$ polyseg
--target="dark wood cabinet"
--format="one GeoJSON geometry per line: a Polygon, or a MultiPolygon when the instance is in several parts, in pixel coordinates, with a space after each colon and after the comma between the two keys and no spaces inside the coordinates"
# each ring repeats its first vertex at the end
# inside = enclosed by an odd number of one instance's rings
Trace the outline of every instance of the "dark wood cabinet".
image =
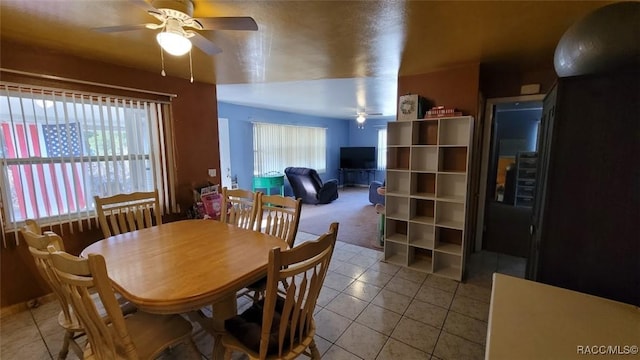
{"type": "Polygon", "coordinates": [[[534,201],[531,230],[531,248],[527,271],[528,278],[545,283],[636,305],[640,304],[640,73],[634,69],[613,73],[564,78],[559,79],[545,99],[540,131],[537,189],[534,201]]]}

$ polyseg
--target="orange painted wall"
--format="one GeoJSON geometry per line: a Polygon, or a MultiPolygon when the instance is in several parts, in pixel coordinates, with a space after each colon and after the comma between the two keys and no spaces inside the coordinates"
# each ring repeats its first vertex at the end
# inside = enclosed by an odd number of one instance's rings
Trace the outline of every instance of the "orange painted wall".
{"type": "MultiPolygon", "coordinates": [[[[208,178],[207,168],[219,168],[219,154],[216,87],[212,84],[196,82],[192,84],[187,80],[169,76],[163,77],[158,74],[54,52],[46,49],[26,46],[2,40],[0,63],[2,68],[120,86],[177,94],[172,101],[172,111],[174,122],[175,146],[177,173],[176,193],[178,201],[183,211],[191,205],[192,199],[191,188],[193,184],[200,184],[207,181],[220,182],[218,178],[208,178]]],[[[19,247],[0,248],[0,306],[4,307],[28,300],[45,294],[50,291],[39,277],[27,248],[22,241],[19,247]]],[[[85,247],[102,237],[98,229],[80,232],[76,228],[72,235],[69,228],[62,229],[57,227],[53,231],[64,233],[65,246],[69,252],[77,254],[85,247]]],[[[1,80],[7,81],[42,85],[61,88],[72,88],[111,94],[120,93],[119,91],[41,79],[1,72],[1,80]]],[[[14,234],[7,234],[12,245],[14,234]]]]}

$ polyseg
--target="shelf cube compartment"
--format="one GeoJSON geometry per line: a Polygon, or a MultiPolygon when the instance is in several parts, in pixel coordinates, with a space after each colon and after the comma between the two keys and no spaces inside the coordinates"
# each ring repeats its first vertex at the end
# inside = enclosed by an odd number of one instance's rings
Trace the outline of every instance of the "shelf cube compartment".
{"type": "Polygon", "coordinates": [[[418,171],[432,171],[434,172],[438,170],[438,151],[437,147],[433,146],[418,146],[412,148],[411,165],[411,170],[418,171]]]}
{"type": "Polygon", "coordinates": [[[467,178],[465,174],[438,174],[437,179],[437,196],[438,200],[464,203],[466,198],[467,184],[467,178]]]}
{"type": "Polygon", "coordinates": [[[443,202],[438,201],[436,205],[435,220],[435,224],[439,226],[462,230],[464,229],[465,215],[465,209],[464,204],[459,203],[443,202]]]}
{"type": "Polygon", "coordinates": [[[436,227],[435,232],[435,249],[439,252],[448,253],[454,255],[462,255],[463,232],[462,230],[439,227],[436,227]]]}
{"type": "Polygon", "coordinates": [[[406,220],[408,219],[409,209],[409,199],[404,197],[398,197],[387,194],[385,201],[385,214],[387,218],[391,218],[395,219],[406,220]]]}
{"type": "Polygon", "coordinates": [[[435,226],[431,225],[409,222],[409,228],[408,235],[409,245],[416,247],[427,249],[434,249],[435,230],[435,226]]]}
{"type": "Polygon", "coordinates": [[[453,279],[460,281],[462,277],[462,267],[461,269],[462,260],[461,256],[457,255],[453,255],[445,253],[441,253],[436,251],[433,258],[433,272],[436,274],[453,279]]]}
{"type": "Polygon", "coordinates": [[[387,171],[386,188],[386,194],[402,194],[406,195],[409,194],[411,176],[409,172],[403,171],[387,171]]]}
{"type": "Polygon", "coordinates": [[[438,141],[438,123],[437,118],[433,120],[428,120],[416,121],[413,123],[415,136],[413,140],[413,145],[437,145],[438,141]]]}
{"type": "Polygon", "coordinates": [[[391,263],[402,266],[407,266],[407,246],[405,245],[389,242],[385,242],[384,257],[386,262],[391,263]]]}
{"type": "Polygon", "coordinates": [[[397,220],[386,217],[385,220],[385,239],[388,241],[385,241],[385,247],[388,242],[407,244],[407,235],[408,225],[406,221],[397,220]]]}
{"type": "Polygon", "coordinates": [[[411,176],[411,190],[410,194],[413,196],[425,197],[430,198],[434,198],[436,194],[436,175],[433,173],[412,173],[411,176]]]}
{"type": "Polygon", "coordinates": [[[416,199],[411,198],[410,202],[410,215],[409,219],[414,222],[417,222],[425,224],[434,224],[434,200],[416,199]]]}
{"type": "Polygon", "coordinates": [[[410,246],[408,250],[408,266],[413,269],[429,273],[433,272],[433,254],[432,250],[415,247],[410,246]]]}
{"type": "Polygon", "coordinates": [[[396,170],[409,170],[410,156],[410,147],[388,147],[387,152],[387,169],[396,170]]]}
{"type": "Polygon", "coordinates": [[[447,119],[441,119],[439,123],[439,145],[465,145],[470,142],[471,126],[471,121],[467,118],[449,118],[447,119]]]}
{"type": "Polygon", "coordinates": [[[439,172],[466,172],[467,168],[467,147],[461,146],[453,146],[451,147],[441,147],[439,153],[440,160],[439,163],[439,172]]]}
{"type": "Polygon", "coordinates": [[[411,145],[412,137],[412,131],[411,122],[389,122],[387,125],[387,145],[392,146],[396,145],[399,146],[406,146],[411,145]]]}

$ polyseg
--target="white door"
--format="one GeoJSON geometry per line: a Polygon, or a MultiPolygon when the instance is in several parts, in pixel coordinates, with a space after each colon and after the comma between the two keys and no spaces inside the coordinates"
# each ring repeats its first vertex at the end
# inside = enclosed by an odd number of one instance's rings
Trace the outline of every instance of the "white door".
{"type": "Polygon", "coordinates": [[[221,174],[221,183],[222,187],[232,188],[231,162],[230,157],[229,125],[227,118],[218,118],[219,142],[219,146],[221,174]]]}

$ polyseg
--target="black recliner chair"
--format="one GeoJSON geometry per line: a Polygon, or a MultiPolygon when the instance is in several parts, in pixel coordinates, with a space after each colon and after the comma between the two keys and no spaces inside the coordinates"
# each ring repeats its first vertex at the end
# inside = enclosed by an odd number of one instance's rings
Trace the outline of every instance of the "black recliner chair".
{"type": "Polygon", "coordinates": [[[307,204],[327,204],[338,198],[338,181],[334,178],[323,183],[316,170],[308,168],[296,167],[287,167],[284,172],[292,188],[295,197],[301,199],[302,203],[307,204]]]}

